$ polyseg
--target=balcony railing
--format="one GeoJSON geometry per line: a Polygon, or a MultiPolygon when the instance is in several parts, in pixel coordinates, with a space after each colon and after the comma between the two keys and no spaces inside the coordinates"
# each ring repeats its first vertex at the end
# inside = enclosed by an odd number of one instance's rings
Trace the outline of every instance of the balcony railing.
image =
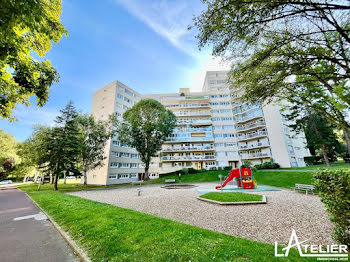
{"type": "Polygon", "coordinates": [[[204,128],[185,128],[181,129],[179,128],[175,128],[173,132],[175,133],[180,132],[182,133],[185,132],[189,133],[202,132],[212,131],[212,127],[208,127],[204,128]]]}
{"type": "Polygon", "coordinates": [[[257,137],[266,136],[267,136],[267,132],[265,131],[260,131],[258,132],[245,135],[238,136],[237,139],[239,141],[252,139],[257,137]]]}
{"type": "Polygon", "coordinates": [[[179,124],[193,124],[191,123],[199,124],[203,123],[204,124],[208,124],[212,123],[212,120],[210,119],[190,119],[186,120],[178,120],[176,121],[178,125],[179,124]]]}
{"type": "Polygon", "coordinates": [[[212,137],[171,137],[166,139],[165,143],[174,142],[189,142],[206,141],[212,141],[215,139],[212,137]]]}
{"type": "Polygon", "coordinates": [[[265,126],[266,124],[264,120],[261,120],[257,121],[253,123],[238,127],[236,127],[236,130],[239,131],[243,131],[251,129],[257,127],[261,126],[265,126]]]}
{"type": "Polygon", "coordinates": [[[190,116],[205,115],[211,115],[211,112],[209,111],[191,111],[187,112],[173,112],[175,116],[190,116]]]}
{"type": "Polygon", "coordinates": [[[196,147],[169,147],[162,150],[163,152],[167,152],[167,151],[171,152],[186,151],[199,151],[214,150],[214,147],[212,146],[200,146],[196,147]]]}
{"type": "Polygon", "coordinates": [[[164,161],[188,161],[205,160],[214,160],[215,158],[215,156],[213,155],[196,155],[198,156],[192,155],[194,156],[163,156],[162,159],[164,161]]]}
{"type": "Polygon", "coordinates": [[[167,105],[164,107],[173,109],[176,108],[197,108],[206,107],[204,108],[210,107],[210,103],[200,103],[196,104],[177,104],[167,105]]]}
{"type": "Polygon", "coordinates": [[[248,150],[256,148],[267,147],[271,145],[267,142],[260,142],[256,143],[247,145],[239,145],[239,149],[242,150],[248,150]]]}
{"type": "Polygon", "coordinates": [[[243,122],[259,117],[263,117],[263,115],[262,111],[258,111],[256,112],[255,112],[251,114],[245,115],[247,116],[234,117],[234,121],[239,122],[237,123],[242,122],[243,122]]]}
{"type": "Polygon", "coordinates": [[[250,159],[263,158],[267,158],[271,157],[271,153],[267,153],[268,152],[264,153],[260,153],[248,154],[243,154],[241,155],[242,159],[250,159]]]}

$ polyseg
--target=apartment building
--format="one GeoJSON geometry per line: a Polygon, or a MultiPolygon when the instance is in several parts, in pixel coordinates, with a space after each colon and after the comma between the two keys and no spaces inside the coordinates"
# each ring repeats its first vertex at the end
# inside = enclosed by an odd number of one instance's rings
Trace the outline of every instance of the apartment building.
{"type": "MultiPolygon", "coordinates": [[[[179,170],[183,168],[208,169],[212,167],[239,167],[243,159],[248,159],[254,164],[259,164],[272,158],[283,167],[290,167],[305,166],[303,158],[310,154],[305,147],[306,141],[303,134],[297,134],[288,128],[287,124],[280,112],[280,106],[270,104],[265,106],[240,101],[244,90],[235,88],[229,84],[226,71],[211,71],[206,74],[203,86],[202,92],[192,92],[187,88],[180,88],[178,93],[141,95],[130,88],[116,81],[95,92],[93,100],[92,113],[96,118],[105,118],[114,113],[121,121],[123,112],[143,98],[151,98],[157,100],[176,115],[177,125],[172,135],[168,137],[157,157],[153,158],[150,168],[151,178],[156,178],[160,174],[179,170]]],[[[143,167],[136,150],[120,143],[116,137],[109,141],[105,153],[107,157],[104,167],[88,172],[88,183],[95,184],[113,184],[130,182],[138,179],[138,174],[143,172],[143,167]]]]}

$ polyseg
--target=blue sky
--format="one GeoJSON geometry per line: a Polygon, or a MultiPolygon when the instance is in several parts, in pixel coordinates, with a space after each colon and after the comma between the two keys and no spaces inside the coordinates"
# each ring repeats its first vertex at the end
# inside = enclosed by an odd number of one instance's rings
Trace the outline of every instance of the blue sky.
{"type": "Polygon", "coordinates": [[[140,93],[156,93],[177,92],[179,88],[187,87],[194,91],[200,91],[206,70],[215,70],[226,69],[227,65],[222,64],[219,59],[213,59],[210,55],[209,47],[202,51],[198,50],[194,31],[188,31],[186,26],[191,25],[193,14],[199,14],[204,7],[199,0],[163,0],[105,0],[101,1],[85,0],[64,0],[62,7],[62,23],[68,30],[70,36],[62,38],[58,45],[54,44],[51,50],[47,55],[60,74],[60,82],[52,86],[49,100],[43,108],[34,107],[34,103],[28,107],[19,105],[14,112],[19,121],[10,123],[7,119],[0,121],[0,128],[14,135],[18,140],[23,141],[31,134],[33,125],[38,124],[52,124],[60,109],[71,99],[79,110],[86,112],[90,112],[92,97],[94,91],[115,80],[119,80],[140,93]]]}

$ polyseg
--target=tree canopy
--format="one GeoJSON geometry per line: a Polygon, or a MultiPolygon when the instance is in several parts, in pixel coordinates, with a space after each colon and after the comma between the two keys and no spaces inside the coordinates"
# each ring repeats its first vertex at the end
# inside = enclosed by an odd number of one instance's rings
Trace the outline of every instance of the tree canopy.
{"type": "Polygon", "coordinates": [[[8,118],[13,119],[12,112],[18,103],[29,105],[31,96],[36,95],[37,106],[43,106],[48,98],[50,85],[58,81],[59,75],[48,59],[41,61],[34,58],[33,54],[43,57],[51,48],[53,42],[58,43],[63,34],[67,34],[66,28],[60,23],[61,7],[61,0],[0,0],[0,103],[0,118],[8,118]]]}
{"type": "Polygon", "coordinates": [[[156,156],[156,153],[160,150],[162,145],[166,139],[172,132],[176,124],[176,117],[170,110],[166,110],[164,106],[156,100],[150,99],[143,99],[125,112],[123,115],[124,122],[119,125],[118,132],[118,140],[132,147],[136,148],[140,156],[141,161],[145,164],[145,179],[148,180],[148,172],[151,158],[156,156]]]}
{"type": "Polygon", "coordinates": [[[331,1],[326,0],[316,1],[275,1],[265,0],[253,1],[231,0],[204,0],[208,7],[202,14],[194,19],[194,24],[199,30],[198,36],[200,49],[208,44],[213,44],[213,54],[226,56],[234,60],[235,64],[232,68],[231,77],[234,87],[244,87],[245,93],[243,99],[262,102],[271,102],[277,99],[286,101],[297,108],[312,109],[326,117],[328,121],[336,124],[339,129],[350,129],[349,117],[350,95],[349,79],[350,75],[350,55],[349,51],[350,43],[350,7],[347,1],[331,1]]]}

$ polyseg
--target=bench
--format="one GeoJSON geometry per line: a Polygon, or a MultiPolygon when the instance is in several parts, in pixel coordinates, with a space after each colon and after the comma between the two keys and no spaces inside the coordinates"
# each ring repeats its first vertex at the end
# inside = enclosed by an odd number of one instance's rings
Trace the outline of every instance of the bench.
{"type": "Polygon", "coordinates": [[[166,178],[165,183],[175,183],[176,182],[175,179],[167,179],[166,178]]]}
{"type": "Polygon", "coordinates": [[[141,186],[143,182],[144,184],[144,180],[140,180],[138,181],[133,181],[131,182],[132,186],[136,185],[140,185],[141,186]]]}
{"type": "Polygon", "coordinates": [[[313,190],[316,188],[312,185],[302,184],[295,184],[294,191],[295,192],[296,190],[305,191],[306,193],[306,195],[308,195],[308,191],[311,191],[313,194],[313,190]]]}

